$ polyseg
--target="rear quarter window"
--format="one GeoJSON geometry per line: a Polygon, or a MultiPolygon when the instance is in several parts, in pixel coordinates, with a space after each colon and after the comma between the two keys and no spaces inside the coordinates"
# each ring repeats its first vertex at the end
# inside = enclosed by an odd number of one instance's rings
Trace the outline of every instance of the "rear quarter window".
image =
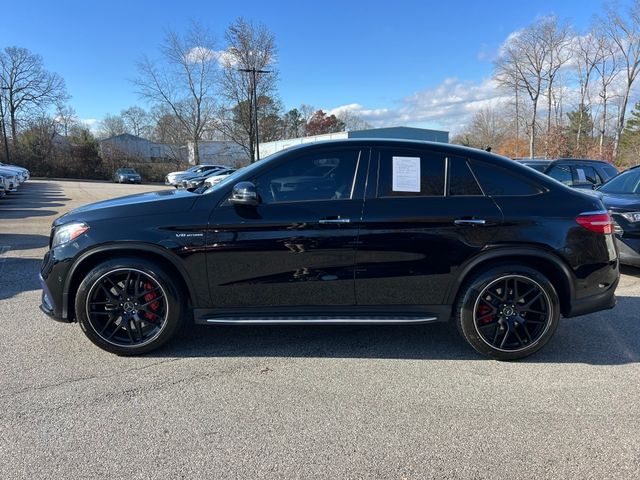
{"type": "Polygon", "coordinates": [[[543,191],[541,187],[536,184],[534,180],[527,178],[519,172],[515,172],[509,169],[483,161],[471,159],[470,165],[483,190],[486,195],[497,196],[529,196],[538,194],[543,191]]]}

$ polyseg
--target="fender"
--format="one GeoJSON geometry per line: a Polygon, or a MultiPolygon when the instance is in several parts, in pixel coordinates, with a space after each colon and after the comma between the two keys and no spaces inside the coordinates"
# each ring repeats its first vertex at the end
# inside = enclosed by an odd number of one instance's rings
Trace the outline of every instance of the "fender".
{"type": "Polygon", "coordinates": [[[553,263],[562,273],[566,279],[569,286],[571,300],[575,299],[575,283],[574,276],[569,267],[560,257],[540,247],[533,245],[519,246],[512,246],[497,245],[489,247],[472,258],[462,265],[459,273],[450,287],[447,297],[448,304],[453,304],[455,301],[461,286],[466,280],[468,275],[475,267],[484,262],[499,259],[503,257],[514,256],[545,259],[553,263]]]}
{"type": "Polygon", "coordinates": [[[62,318],[69,318],[68,311],[68,304],[71,281],[80,265],[86,260],[94,255],[110,251],[129,250],[133,250],[142,251],[159,255],[168,261],[180,274],[183,278],[189,292],[190,297],[195,304],[197,304],[197,299],[192,281],[186,270],[175,254],[166,248],[159,245],[133,241],[124,242],[110,243],[97,246],[86,251],[79,256],[70,267],[63,286],[62,299],[62,318]]]}

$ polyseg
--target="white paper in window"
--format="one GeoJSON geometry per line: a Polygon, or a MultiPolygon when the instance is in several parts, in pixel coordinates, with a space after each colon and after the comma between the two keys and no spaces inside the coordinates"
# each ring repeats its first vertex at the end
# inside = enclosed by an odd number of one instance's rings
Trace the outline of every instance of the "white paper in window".
{"type": "Polygon", "coordinates": [[[392,156],[392,190],[396,192],[421,192],[420,157],[414,157],[392,156]]]}

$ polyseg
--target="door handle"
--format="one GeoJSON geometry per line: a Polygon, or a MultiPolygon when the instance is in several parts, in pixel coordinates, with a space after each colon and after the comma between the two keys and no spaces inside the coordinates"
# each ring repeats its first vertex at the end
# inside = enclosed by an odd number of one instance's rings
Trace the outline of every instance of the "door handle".
{"type": "Polygon", "coordinates": [[[350,223],[350,219],[348,218],[324,218],[319,220],[320,225],[321,224],[343,224],[350,223]]]}
{"type": "Polygon", "coordinates": [[[487,224],[486,220],[482,219],[458,219],[454,220],[454,225],[461,225],[466,226],[464,225],[478,226],[487,224]]]}

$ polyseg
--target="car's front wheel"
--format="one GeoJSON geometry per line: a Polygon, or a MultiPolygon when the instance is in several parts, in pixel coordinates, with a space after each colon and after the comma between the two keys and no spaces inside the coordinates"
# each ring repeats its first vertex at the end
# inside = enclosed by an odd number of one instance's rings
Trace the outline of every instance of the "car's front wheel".
{"type": "Polygon", "coordinates": [[[96,266],[85,277],[78,288],[75,305],[76,317],[83,331],[92,342],[104,350],[121,355],[135,355],[152,351],[167,342],[179,328],[183,317],[183,295],[180,288],[163,268],[153,262],[142,259],[123,258],[106,261],[96,266]]]}
{"type": "Polygon", "coordinates": [[[474,349],[485,356],[500,360],[512,360],[526,357],[536,352],[550,340],[558,325],[560,313],[558,295],[552,283],[541,273],[528,267],[504,265],[492,268],[475,276],[466,283],[455,307],[454,319],[461,334],[474,349]]]}

